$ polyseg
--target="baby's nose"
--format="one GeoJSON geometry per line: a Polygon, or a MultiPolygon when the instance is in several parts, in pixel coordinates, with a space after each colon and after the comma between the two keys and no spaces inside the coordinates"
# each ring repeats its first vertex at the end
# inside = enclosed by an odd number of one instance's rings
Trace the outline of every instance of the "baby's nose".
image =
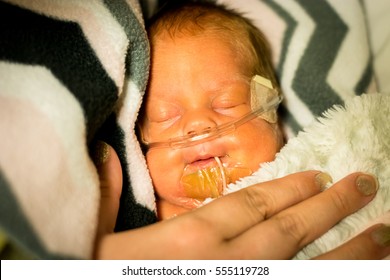
{"type": "Polygon", "coordinates": [[[206,133],[211,129],[216,126],[216,123],[213,117],[208,113],[203,111],[201,112],[194,112],[186,116],[184,125],[183,130],[183,134],[186,135],[194,135],[194,136],[202,133],[206,133]]]}

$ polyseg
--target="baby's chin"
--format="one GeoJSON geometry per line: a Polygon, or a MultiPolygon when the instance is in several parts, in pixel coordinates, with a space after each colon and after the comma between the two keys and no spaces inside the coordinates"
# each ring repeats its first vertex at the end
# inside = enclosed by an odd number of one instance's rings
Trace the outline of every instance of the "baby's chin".
{"type": "Polygon", "coordinates": [[[158,199],[156,205],[157,203],[157,210],[158,218],[159,220],[163,220],[175,217],[190,211],[197,208],[202,205],[201,201],[189,198],[177,198],[175,202],[171,202],[168,200],[162,199],[158,199]]]}

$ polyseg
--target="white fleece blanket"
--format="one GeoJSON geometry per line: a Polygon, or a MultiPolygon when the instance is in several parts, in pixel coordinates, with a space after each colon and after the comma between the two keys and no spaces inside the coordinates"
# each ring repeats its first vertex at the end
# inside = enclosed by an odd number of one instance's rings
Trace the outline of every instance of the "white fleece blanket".
{"type": "Polygon", "coordinates": [[[308,127],[296,137],[289,140],[278,154],[273,162],[262,164],[259,170],[252,175],[243,179],[237,183],[229,185],[227,193],[235,191],[253,184],[281,177],[295,172],[307,170],[319,170],[329,173],[335,182],[352,172],[359,171],[375,174],[379,181],[380,187],[375,199],[365,207],[343,220],[321,237],[307,246],[294,257],[298,259],[308,259],[330,250],[343,243],[375,222],[381,221],[390,225],[390,94],[364,94],[347,101],[345,107],[335,106],[327,111],[314,123],[308,127]]]}

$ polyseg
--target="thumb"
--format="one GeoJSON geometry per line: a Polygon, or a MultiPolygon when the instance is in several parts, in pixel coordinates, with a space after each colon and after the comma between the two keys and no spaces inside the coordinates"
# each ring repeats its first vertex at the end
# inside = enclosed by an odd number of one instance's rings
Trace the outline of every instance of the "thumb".
{"type": "Polygon", "coordinates": [[[100,187],[100,202],[98,231],[98,235],[102,235],[113,232],[118,214],[121,193],[122,191],[122,169],[118,155],[112,147],[103,141],[98,141],[95,146],[94,161],[99,175],[100,187]]]}

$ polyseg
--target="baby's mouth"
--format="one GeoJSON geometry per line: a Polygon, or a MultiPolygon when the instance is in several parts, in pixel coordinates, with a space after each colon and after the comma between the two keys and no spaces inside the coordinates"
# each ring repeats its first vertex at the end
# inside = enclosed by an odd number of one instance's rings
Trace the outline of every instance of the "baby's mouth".
{"type": "Polygon", "coordinates": [[[197,170],[205,168],[212,166],[216,166],[217,164],[215,157],[204,157],[206,158],[201,158],[190,163],[191,169],[193,170],[197,170]]]}
{"type": "Polygon", "coordinates": [[[185,192],[186,196],[194,199],[203,200],[207,198],[216,198],[222,195],[224,190],[228,184],[233,183],[240,178],[250,175],[252,172],[249,168],[245,168],[238,166],[224,166],[219,157],[212,157],[195,161],[185,168],[184,173],[181,179],[181,182],[185,192]]]}

